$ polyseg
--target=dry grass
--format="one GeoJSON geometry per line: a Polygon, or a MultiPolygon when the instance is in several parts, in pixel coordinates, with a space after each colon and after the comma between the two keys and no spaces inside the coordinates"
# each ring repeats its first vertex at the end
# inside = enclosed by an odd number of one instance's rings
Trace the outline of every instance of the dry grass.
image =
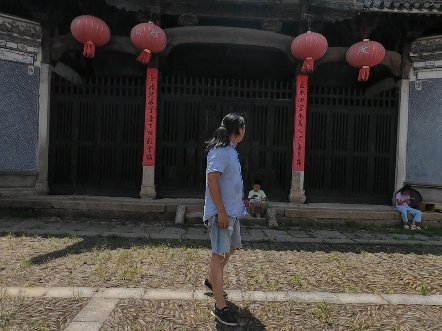
{"type": "Polygon", "coordinates": [[[260,303],[254,302],[228,303],[240,322],[240,327],[235,328],[222,326],[216,323],[210,313],[213,302],[189,301],[185,302],[179,301],[154,301],[129,299],[131,300],[122,300],[102,327],[101,331],[109,330],[136,330],[140,331],[161,330],[165,331],[174,330],[228,330],[279,331],[284,330],[295,331],[317,331],[322,330],[363,331],[427,331],[432,330],[439,331],[442,327],[440,316],[442,316],[442,307],[398,306],[351,305],[338,305],[328,304],[324,302],[313,304],[290,302],[279,303],[275,302],[260,303]]]}
{"type": "MultiPolygon", "coordinates": [[[[207,242],[162,242],[139,239],[59,237],[21,236],[0,236],[0,286],[73,286],[166,288],[190,290],[201,289],[201,281],[206,274],[210,257],[207,242]]],[[[245,244],[245,248],[232,257],[226,270],[226,288],[231,289],[275,291],[294,290],[357,293],[412,293],[424,295],[442,293],[442,255],[439,247],[351,245],[309,244],[298,243],[254,242],[245,244]]]]}

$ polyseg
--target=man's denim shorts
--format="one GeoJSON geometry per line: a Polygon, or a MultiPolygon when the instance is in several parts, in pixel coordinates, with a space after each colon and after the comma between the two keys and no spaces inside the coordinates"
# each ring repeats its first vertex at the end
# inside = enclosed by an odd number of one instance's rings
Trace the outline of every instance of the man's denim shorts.
{"type": "Polygon", "coordinates": [[[239,218],[235,217],[229,217],[229,229],[223,229],[219,228],[218,223],[218,217],[219,216],[215,215],[206,220],[204,223],[207,226],[210,238],[211,238],[212,254],[217,254],[222,255],[230,253],[230,247],[237,249],[242,247],[241,243],[240,224],[239,218]]]}

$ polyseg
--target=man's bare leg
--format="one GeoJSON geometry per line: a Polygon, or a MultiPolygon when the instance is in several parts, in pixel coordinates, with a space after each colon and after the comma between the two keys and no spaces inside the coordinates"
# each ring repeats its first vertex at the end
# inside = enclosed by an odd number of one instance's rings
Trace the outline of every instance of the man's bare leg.
{"type": "Polygon", "coordinates": [[[225,256],[217,254],[212,254],[211,262],[210,266],[209,281],[212,285],[212,288],[215,299],[216,307],[219,309],[225,308],[226,304],[223,295],[223,274],[224,268],[228,261],[230,257],[234,252],[236,248],[230,248],[230,254],[226,254],[225,256]]]}

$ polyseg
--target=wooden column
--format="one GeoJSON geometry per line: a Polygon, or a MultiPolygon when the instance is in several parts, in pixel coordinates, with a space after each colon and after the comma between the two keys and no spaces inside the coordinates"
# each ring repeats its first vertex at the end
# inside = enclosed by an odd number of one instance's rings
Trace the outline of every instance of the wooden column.
{"type": "Polygon", "coordinates": [[[306,124],[306,119],[308,95],[308,75],[298,75],[296,81],[296,92],[295,107],[294,126],[293,149],[292,172],[292,179],[289,200],[292,203],[300,204],[304,203],[306,199],[303,184],[304,186],[305,148],[306,124]]]}

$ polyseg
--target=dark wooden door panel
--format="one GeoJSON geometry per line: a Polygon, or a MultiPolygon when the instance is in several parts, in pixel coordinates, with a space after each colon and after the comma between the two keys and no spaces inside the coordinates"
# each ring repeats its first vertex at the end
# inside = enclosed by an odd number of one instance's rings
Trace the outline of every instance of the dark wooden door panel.
{"type": "Polygon", "coordinates": [[[86,79],[82,85],[74,85],[54,74],[52,81],[52,96],[50,126],[50,150],[49,185],[51,194],[92,194],[126,196],[139,196],[142,177],[142,168],[141,163],[143,143],[144,111],[144,81],[139,79],[103,78],[96,78],[86,79]]]}
{"type": "Polygon", "coordinates": [[[380,95],[369,98],[365,97],[360,90],[346,89],[336,89],[332,95],[329,88],[319,88],[313,87],[310,92],[307,123],[308,129],[306,145],[306,167],[305,188],[308,202],[384,203],[389,205],[394,187],[394,179],[396,148],[397,107],[397,97],[395,89],[384,92],[380,95]]]}
{"type": "Polygon", "coordinates": [[[156,175],[156,180],[159,197],[181,197],[186,196],[203,197],[205,188],[205,172],[206,166],[205,141],[212,137],[213,131],[219,127],[224,116],[232,111],[241,115],[246,119],[246,134],[244,140],[237,146],[244,178],[244,192],[249,191],[255,178],[262,179],[263,188],[272,200],[286,200],[290,190],[293,129],[293,109],[292,84],[222,80],[209,80],[169,77],[163,77],[159,107],[158,144],[158,161],[156,175]]]}

